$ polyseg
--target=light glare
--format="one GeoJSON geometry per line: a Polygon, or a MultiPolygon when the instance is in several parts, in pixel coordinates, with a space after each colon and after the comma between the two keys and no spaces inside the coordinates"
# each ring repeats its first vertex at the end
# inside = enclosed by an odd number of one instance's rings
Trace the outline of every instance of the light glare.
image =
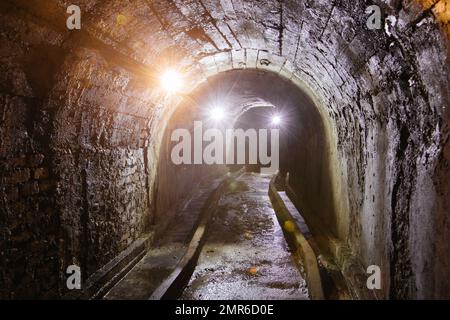
{"type": "Polygon", "coordinates": [[[182,78],[180,74],[177,71],[173,70],[168,70],[162,75],[161,80],[161,84],[165,91],[172,93],[180,90],[183,84],[182,78]]]}
{"type": "Polygon", "coordinates": [[[225,117],[225,112],[222,108],[218,107],[216,107],[210,110],[210,116],[212,120],[216,121],[220,121],[224,119],[225,117]]]}
{"type": "Polygon", "coordinates": [[[276,115],[272,116],[272,123],[273,125],[277,125],[281,124],[281,117],[279,115],[276,115]]]}

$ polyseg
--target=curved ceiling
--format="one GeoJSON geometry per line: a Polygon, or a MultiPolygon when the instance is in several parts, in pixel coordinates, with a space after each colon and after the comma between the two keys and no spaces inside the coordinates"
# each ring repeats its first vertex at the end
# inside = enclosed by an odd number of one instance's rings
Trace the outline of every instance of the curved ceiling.
{"type": "MultiPolygon", "coordinates": [[[[161,71],[169,67],[181,70],[190,78],[186,85],[193,88],[208,77],[218,72],[231,69],[252,68],[267,69],[306,83],[330,108],[332,113],[340,113],[342,104],[352,104],[354,96],[359,96],[369,104],[364,94],[383,91],[389,84],[381,79],[385,77],[404,77],[415,86],[421,86],[432,95],[429,102],[435,109],[449,96],[442,84],[448,75],[437,65],[430,65],[429,61],[446,61],[446,40],[434,21],[435,17],[444,28],[449,27],[445,0],[402,4],[397,1],[374,1],[382,7],[384,15],[396,19],[387,19],[384,28],[380,30],[368,30],[365,26],[368,17],[364,1],[345,0],[332,3],[328,1],[273,1],[269,2],[233,0],[161,0],[155,1],[141,0],[129,1],[78,1],[83,13],[82,30],[64,41],[66,45],[76,47],[90,45],[98,48],[105,46],[116,51],[115,59],[122,60],[122,65],[157,81],[161,71]],[[406,75],[400,73],[403,68],[409,70],[406,75]]],[[[26,1],[18,1],[55,23],[65,18],[59,14],[67,5],[66,1],[48,2],[44,5],[26,1]]],[[[154,94],[151,101],[157,105],[164,98],[162,92],[158,100],[154,94]]]]}

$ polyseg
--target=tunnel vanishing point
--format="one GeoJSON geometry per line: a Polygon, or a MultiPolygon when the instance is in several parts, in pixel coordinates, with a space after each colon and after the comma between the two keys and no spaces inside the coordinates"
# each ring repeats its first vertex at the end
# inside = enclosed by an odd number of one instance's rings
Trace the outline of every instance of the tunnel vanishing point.
{"type": "MultiPolygon", "coordinates": [[[[175,234],[189,234],[205,216],[192,213],[212,198],[195,194],[217,192],[224,180],[234,186],[228,200],[216,200],[218,206],[234,205],[233,214],[243,213],[234,220],[223,212],[216,216],[209,230],[243,222],[242,233],[222,244],[216,234],[230,234],[225,230],[210,233],[198,265],[207,263],[207,254],[243,241],[252,241],[254,250],[268,243],[257,240],[257,232],[271,232],[271,207],[259,200],[264,216],[255,217],[262,229],[246,231],[251,225],[243,215],[252,213],[243,200],[267,197],[269,179],[246,168],[236,182],[230,182],[238,171],[222,165],[175,165],[171,160],[171,132],[178,127],[192,130],[194,121],[202,118],[208,105],[220,105],[230,118],[222,125],[263,128],[260,113],[278,111],[284,119],[280,129],[280,166],[276,185],[285,192],[305,220],[320,269],[324,259],[334,266],[351,298],[402,299],[450,299],[450,105],[449,74],[450,0],[272,0],[136,0],[124,1],[2,0],[0,6],[0,299],[51,299],[103,297],[120,297],[124,274],[140,266],[164,262],[155,253],[175,234]],[[379,266],[381,287],[364,294],[369,265],[379,266]],[[182,82],[175,92],[161,86],[161,77],[168,70],[175,70],[182,82]],[[81,287],[72,290],[67,284],[69,265],[81,269],[81,287]],[[370,5],[380,9],[381,28],[369,28],[370,5]],[[78,6],[80,27],[69,28],[70,5],[78,6]]],[[[267,260],[265,267],[249,267],[251,277],[271,278],[267,260]]],[[[147,273],[162,283],[170,273],[147,273]]],[[[284,245],[275,241],[272,249],[279,254],[284,245]]],[[[145,293],[149,299],[161,284],[145,293]]],[[[233,259],[235,252],[227,250],[227,259],[233,259]]],[[[171,78],[168,84],[174,86],[179,79],[171,78]]],[[[183,260],[183,250],[173,254],[183,260]]],[[[223,267],[229,262],[221,255],[223,267]]],[[[298,275],[292,270],[291,282],[298,275]]]]}

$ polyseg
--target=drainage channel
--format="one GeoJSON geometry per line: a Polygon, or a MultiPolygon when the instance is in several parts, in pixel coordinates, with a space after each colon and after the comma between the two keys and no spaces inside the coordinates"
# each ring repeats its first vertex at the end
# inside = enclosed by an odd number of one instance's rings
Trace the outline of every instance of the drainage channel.
{"type": "Polygon", "coordinates": [[[309,299],[308,290],[305,280],[302,276],[297,267],[271,204],[268,193],[270,177],[257,174],[245,173],[229,184],[218,204],[218,208],[212,220],[196,265],[190,280],[180,298],[188,300],[233,299],[244,299],[248,300],[257,299],[309,299]]]}
{"type": "Polygon", "coordinates": [[[290,249],[273,207],[268,193],[271,177],[253,173],[237,173],[221,182],[218,180],[199,189],[197,194],[179,214],[166,234],[158,241],[159,245],[149,251],[103,298],[108,299],[170,299],[203,300],[229,299],[244,300],[306,300],[314,297],[313,291],[308,290],[308,283],[299,270],[298,256],[290,249]]]}

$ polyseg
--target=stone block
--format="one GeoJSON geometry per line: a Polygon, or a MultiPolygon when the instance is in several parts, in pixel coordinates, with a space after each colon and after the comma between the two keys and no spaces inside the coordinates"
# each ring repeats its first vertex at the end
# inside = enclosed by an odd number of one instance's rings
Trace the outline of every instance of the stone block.
{"type": "Polygon", "coordinates": [[[42,164],[43,161],[45,157],[41,154],[35,154],[27,157],[27,165],[31,167],[37,167],[42,164]]]}
{"type": "Polygon", "coordinates": [[[10,184],[16,184],[25,182],[29,180],[30,178],[30,169],[26,168],[28,169],[17,170],[19,171],[13,171],[10,175],[8,180],[10,184]]]}
{"type": "Polygon", "coordinates": [[[46,168],[38,168],[34,170],[34,179],[39,180],[48,178],[49,174],[48,169],[46,168]]]}
{"type": "Polygon", "coordinates": [[[20,195],[24,197],[37,194],[38,192],[39,194],[39,184],[36,182],[35,181],[27,183],[20,187],[20,195]]]}

